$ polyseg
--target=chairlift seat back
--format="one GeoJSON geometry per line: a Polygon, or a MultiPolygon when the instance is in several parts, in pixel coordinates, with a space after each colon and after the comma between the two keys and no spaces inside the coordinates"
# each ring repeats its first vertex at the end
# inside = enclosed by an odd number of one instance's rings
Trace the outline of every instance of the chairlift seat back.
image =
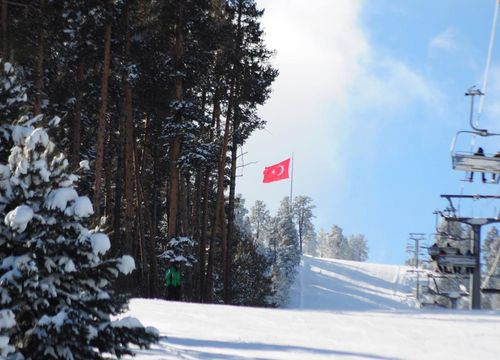
{"type": "Polygon", "coordinates": [[[475,256],[459,255],[447,255],[445,256],[441,256],[438,260],[438,264],[441,266],[454,266],[475,267],[476,263],[476,261],[475,256]]]}
{"type": "Polygon", "coordinates": [[[479,172],[500,174],[500,157],[482,156],[477,156],[469,154],[461,153],[454,153],[452,156],[453,169],[456,170],[470,172],[479,172]]]}
{"type": "Polygon", "coordinates": [[[447,255],[454,255],[458,254],[458,250],[460,249],[453,247],[429,247],[428,250],[428,254],[431,256],[438,256],[443,250],[446,254],[447,255]]]}

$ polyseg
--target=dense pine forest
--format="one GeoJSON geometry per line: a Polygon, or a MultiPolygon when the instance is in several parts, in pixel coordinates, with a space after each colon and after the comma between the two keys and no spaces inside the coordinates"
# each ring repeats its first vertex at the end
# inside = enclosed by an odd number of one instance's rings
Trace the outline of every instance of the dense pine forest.
{"type": "MultiPolygon", "coordinates": [[[[45,127],[58,150],[67,156],[69,172],[76,174],[78,193],[89,196],[93,209],[89,225],[110,236],[110,251],[104,256],[110,259],[131,255],[135,261],[136,272],[120,277],[114,286],[116,291],[142,297],[166,297],[165,269],[178,262],[182,275],[182,299],[188,301],[264,306],[280,306],[285,302],[302,253],[363,261],[367,259],[368,251],[363,235],[345,237],[340,227],[334,225],[330,233],[316,233],[312,222],[314,205],[311,197],[284,198],[275,216],[271,216],[264,202],[258,200],[250,210],[245,209],[244,199],[235,192],[241,147],[254,131],[266,125],[256,111],[267,101],[278,72],[270,63],[273,53],[264,43],[260,19],[263,13],[253,0],[131,1],[35,1],[15,2],[1,1],[3,87],[1,96],[3,140],[14,140],[15,125],[23,115],[37,119],[21,125],[45,127]]],[[[2,161],[6,164],[12,142],[6,141],[0,148],[2,161]]],[[[19,204],[12,202],[1,211],[5,216],[19,204]]]]}
{"type": "Polygon", "coordinates": [[[95,225],[99,225],[111,236],[111,257],[132,253],[138,270],[118,283],[119,288],[135,295],[154,297],[163,296],[162,276],[170,255],[194,259],[183,267],[186,299],[207,302],[222,301],[231,302],[231,279],[239,235],[235,227],[235,210],[237,206],[235,191],[238,151],[248,137],[265,123],[257,116],[257,107],[266,101],[278,72],[268,63],[273,52],[265,46],[259,20],[262,14],[253,0],[133,1],[42,1],[2,1],[1,24],[1,58],[15,65],[25,87],[28,101],[20,112],[44,115],[46,120],[59,115],[62,123],[49,134],[59,149],[68,155],[71,170],[79,175],[79,191],[89,195],[93,204],[95,225]]]}

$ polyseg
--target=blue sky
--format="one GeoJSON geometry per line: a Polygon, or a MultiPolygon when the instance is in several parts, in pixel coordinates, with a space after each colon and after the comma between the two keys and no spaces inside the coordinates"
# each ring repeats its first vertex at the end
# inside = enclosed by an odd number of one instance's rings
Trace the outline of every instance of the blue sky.
{"type": "MultiPolygon", "coordinates": [[[[258,162],[243,169],[236,189],[246,200],[248,209],[257,200],[264,200],[273,213],[282,197],[290,193],[290,181],[262,184],[263,167],[279,162],[294,153],[294,194],[309,195],[315,202],[316,228],[328,230],[334,224],[341,226],[346,234],[364,233],[370,246],[370,262],[399,264],[406,259],[405,246],[410,232],[433,233],[435,221],[432,212],[447,205],[438,195],[445,193],[482,193],[499,194],[499,185],[470,184],[460,181],[465,174],[451,170],[449,146],[456,131],[467,129],[470,103],[463,93],[474,84],[481,87],[496,0],[442,0],[438,1],[394,0],[265,0],[257,3],[266,10],[263,20],[268,46],[277,51],[273,62],[280,72],[269,101],[259,112],[268,123],[266,130],[256,132],[243,147],[245,163],[258,162]]],[[[494,48],[481,125],[500,133],[500,33],[494,48]]],[[[460,204],[463,215],[492,216],[500,204],[489,201],[460,204]]],[[[500,137],[487,142],[477,139],[488,153],[500,150],[500,137]]],[[[463,137],[462,150],[470,150],[472,138],[463,137]]]]}

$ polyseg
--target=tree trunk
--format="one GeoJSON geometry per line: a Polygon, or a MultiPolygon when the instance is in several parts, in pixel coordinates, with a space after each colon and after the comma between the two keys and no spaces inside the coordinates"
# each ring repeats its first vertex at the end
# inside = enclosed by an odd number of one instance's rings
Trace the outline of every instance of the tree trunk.
{"type": "MultiPolygon", "coordinates": [[[[134,195],[135,191],[134,184],[134,156],[135,152],[134,148],[135,140],[134,136],[133,99],[132,88],[128,80],[128,74],[123,74],[124,96],[124,122],[125,154],[124,158],[125,180],[125,201],[126,205],[125,212],[125,234],[124,253],[130,254],[133,247],[133,231],[135,216],[137,209],[134,202],[134,195]]],[[[125,38],[125,43],[124,63],[127,64],[130,50],[130,37],[128,29],[128,11],[124,13],[127,30],[125,38]]]]}
{"type": "MultiPolygon", "coordinates": [[[[233,222],[231,218],[231,212],[229,212],[227,234],[224,234],[224,188],[223,184],[225,169],[225,163],[227,150],[229,139],[230,125],[233,120],[235,82],[234,77],[231,82],[228,107],[227,111],[223,146],[219,161],[219,176],[222,176],[222,181],[219,179],[217,192],[218,212],[216,212],[220,217],[218,221],[216,218],[216,228],[220,228],[222,241],[223,259],[224,303],[229,303],[229,276],[230,267],[229,240],[231,236],[229,225],[233,226],[233,222]]],[[[233,190],[233,201],[232,205],[234,211],[234,187],[233,190]]],[[[234,138],[234,125],[233,127],[233,140],[234,138]]]]}
{"type": "Polygon", "coordinates": [[[45,0],[41,0],[40,5],[40,15],[41,25],[39,31],[38,38],[38,42],[36,54],[36,65],[35,72],[36,70],[35,88],[34,113],[36,115],[41,114],[42,110],[42,97],[44,85],[44,43],[45,39],[44,30],[44,26],[45,26],[43,18],[45,14],[45,0]]]}
{"type": "Polygon", "coordinates": [[[236,175],[237,161],[237,152],[238,142],[237,135],[238,121],[235,120],[233,127],[232,145],[231,154],[231,165],[230,184],[227,231],[226,240],[226,245],[227,249],[226,253],[224,273],[224,302],[227,304],[231,303],[231,293],[232,261],[232,239],[234,239],[234,220],[235,198],[236,175]]]}
{"type": "MultiPolygon", "coordinates": [[[[182,140],[181,135],[177,133],[171,142],[170,146],[169,169],[169,176],[170,182],[168,200],[169,204],[168,233],[168,237],[167,241],[178,235],[177,223],[179,198],[179,170],[177,165],[181,152],[182,140]]],[[[182,76],[178,75],[182,69],[182,59],[184,51],[183,13],[183,5],[179,2],[179,15],[176,27],[176,38],[174,52],[175,67],[177,71],[177,75],[175,81],[175,99],[179,102],[183,101],[183,81],[182,76]]],[[[182,116],[178,111],[175,115],[175,122],[178,124],[182,123],[182,116]]]]}
{"type": "MultiPolygon", "coordinates": [[[[105,157],[107,165],[104,170],[104,186],[105,190],[104,197],[104,214],[108,222],[109,221],[114,218],[115,214],[112,214],[113,190],[112,192],[113,184],[113,156],[117,154],[112,154],[112,149],[116,149],[112,145],[107,147],[104,157],[105,157]]],[[[107,143],[112,144],[113,142],[109,133],[107,135],[107,143]]],[[[115,191],[115,202],[117,197],[121,197],[121,192],[115,191]]],[[[120,146],[122,141],[117,141],[120,146]]],[[[120,152],[122,151],[121,146],[118,151],[120,152]]],[[[115,186],[115,190],[117,190],[119,186],[115,186]]],[[[122,132],[120,130],[120,135],[122,132]]]]}
{"type": "Polygon", "coordinates": [[[7,23],[8,15],[8,4],[7,0],[2,0],[1,16],[1,20],[2,26],[1,24],[2,34],[2,49],[1,58],[6,59],[8,58],[9,49],[8,46],[8,33],[7,35],[8,27],[7,23]]]}
{"type": "Polygon", "coordinates": [[[210,171],[208,167],[206,167],[203,188],[203,201],[202,212],[200,236],[199,257],[200,278],[199,281],[199,299],[202,303],[206,299],[206,295],[207,291],[205,278],[206,274],[205,270],[206,264],[206,246],[207,240],[208,218],[208,209],[209,181],[210,171]]]}
{"type": "Polygon", "coordinates": [[[161,191],[162,184],[161,181],[161,171],[160,166],[161,160],[159,148],[158,144],[155,142],[153,146],[153,178],[152,201],[151,208],[152,210],[151,221],[150,248],[149,248],[152,267],[151,270],[152,274],[151,279],[152,296],[159,296],[158,284],[158,278],[156,250],[157,239],[159,219],[161,211],[159,210],[161,200],[157,196],[161,191]]]}
{"type": "Polygon", "coordinates": [[[82,60],[78,64],[77,68],[76,81],[76,97],[72,128],[71,160],[74,165],[78,164],[80,160],[81,134],[81,116],[82,104],[83,92],[84,64],[82,60]]]}
{"type": "Polygon", "coordinates": [[[95,169],[95,180],[93,204],[96,217],[100,217],[100,202],[102,169],[103,165],[104,145],[106,125],[106,119],[108,96],[108,88],[110,68],[110,56],[111,34],[111,24],[107,24],[105,30],[104,54],[103,65],[103,69],[101,81],[100,104],[98,123],[95,169]]]}

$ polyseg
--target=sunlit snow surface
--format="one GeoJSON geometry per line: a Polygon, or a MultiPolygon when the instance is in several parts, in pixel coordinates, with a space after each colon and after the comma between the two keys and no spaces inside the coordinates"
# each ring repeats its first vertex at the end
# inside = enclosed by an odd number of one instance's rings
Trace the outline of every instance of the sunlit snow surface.
{"type": "Polygon", "coordinates": [[[299,276],[292,292],[289,309],[266,309],[213,305],[179,303],[154,300],[135,299],[131,301],[129,315],[135,316],[146,326],[153,326],[159,329],[161,336],[160,343],[149,350],[139,351],[137,360],[179,359],[413,359],[499,359],[500,329],[500,312],[477,311],[419,310],[411,308],[410,288],[406,285],[409,280],[405,267],[361,263],[304,257],[299,276]]]}

